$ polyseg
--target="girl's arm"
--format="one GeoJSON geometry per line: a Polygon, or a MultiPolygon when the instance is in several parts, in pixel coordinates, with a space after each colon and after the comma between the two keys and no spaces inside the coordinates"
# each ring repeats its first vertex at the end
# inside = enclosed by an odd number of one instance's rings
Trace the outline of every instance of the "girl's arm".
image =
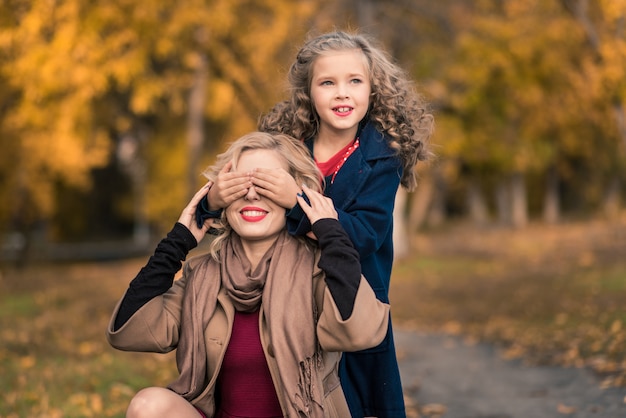
{"type": "Polygon", "coordinates": [[[337,212],[339,221],[350,237],[362,259],[367,257],[380,249],[392,230],[393,224],[393,215],[395,200],[400,182],[400,174],[397,160],[393,158],[386,158],[375,161],[371,166],[371,170],[363,184],[354,194],[351,199],[341,203],[342,196],[332,196],[335,206],[339,208],[337,212]]]}
{"type": "MultiPolygon", "coordinates": [[[[343,190],[339,193],[330,192],[338,215],[338,220],[350,238],[362,259],[367,257],[379,249],[392,229],[394,203],[400,180],[399,166],[396,158],[381,158],[369,166],[369,171],[364,179],[358,183],[342,185],[343,190]]],[[[311,225],[299,203],[287,213],[287,222],[289,233],[296,235],[306,235],[311,229],[311,225]]],[[[332,187],[341,186],[337,184],[332,187]]],[[[342,180],[338,176],[338,181],[342,180]]]]}
{"type": "Polygon", "coordinates": [[[318,267],[325,273],[325,281],[343,320],[348,319],[352,314],[355,300],[361,279],[361,270],[359,257],[349,238],[336,219],[326,218],[313,223],[313,231],[317,237],[321,251],[318,267]]]}

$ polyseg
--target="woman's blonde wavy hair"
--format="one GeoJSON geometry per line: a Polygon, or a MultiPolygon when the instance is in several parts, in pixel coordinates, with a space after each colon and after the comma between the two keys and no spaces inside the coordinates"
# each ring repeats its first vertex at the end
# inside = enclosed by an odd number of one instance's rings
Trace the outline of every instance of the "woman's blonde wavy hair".
{"type": "Polygon", "coordinates": [[[417,183],[415,169],[417,163],[428,159],[429,155],[427,145],[434,128],[434,116],[427,110],[425,101],[416,91],[412,83],[402,69],[393,63],[387,53],[375,45],[373,40],[365,35],[338,31],[325,34],[308,40],[298,52],[295,62],[291,65],[288,76],[291,93],[291,98],[278,104],[267,114],[261,117],[258,130],[269,132],[281,132],[302,140],[316,137],[319,127],[319,116],[316,112],[310,95],[313,67],[317,58],[330,52],[359,49],[365,56],[370,78],[371,88],[370,106],[366,118],[373,122],[378,130],[386,135],[389,145],[396,150],[403,166],[402,185],[409,190],[413,190],[417,183]]]}
{"type": "MultiPolygon", "coordinates": [[[[267,150],[276,151],[285,164],[288,173],[292,175],[298,185],[303,184],[316,191],[321,193],[323,177],[305,145],[301,142],[285,134],[260,132],[251,132],[232,142],[225,152],[217,156],[215,163],[203,171],[203,175],[210,181],[215,181],[218,174],[228,162],[233,161],[233,169],[237,170],[236,165],[239,159],[244,152],[255,150],[267,150]]],[[[226,211],[223,211],[217,228],[219,232],[217,237],[213,240],[210,246],[211,255],[217,260],[219,260],[218,254],[224,241],[231,235],[232,229],[225,215],[226,211]]]]}

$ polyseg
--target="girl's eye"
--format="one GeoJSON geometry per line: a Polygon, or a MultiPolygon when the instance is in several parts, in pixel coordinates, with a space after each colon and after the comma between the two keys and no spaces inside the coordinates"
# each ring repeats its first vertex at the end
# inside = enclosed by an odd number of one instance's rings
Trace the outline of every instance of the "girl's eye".
{"type": "Polygon", "coordinates": [[[327,80],[325,81],[323,81],[319,84],[323,86],[328,86],[334,84],[331,81],[327,80]]]}
{"type": "Polygon", "coordinates": [[[362,81],[361,79],[353,79],[352,78],[351,83],[355,84],[359,84],[363,82],[362,81]]]}

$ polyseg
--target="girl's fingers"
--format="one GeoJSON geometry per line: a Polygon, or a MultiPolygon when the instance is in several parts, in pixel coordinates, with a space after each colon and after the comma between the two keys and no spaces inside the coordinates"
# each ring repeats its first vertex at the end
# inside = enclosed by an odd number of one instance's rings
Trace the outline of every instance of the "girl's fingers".
{"type": "Polygon", "coordinates": [[[230,171],[232,167],[233,163],[232,161],[228,161],[223,167],[221,171],[220,169],[220,173],[225,173],[223,174],[230,172],[230,171]]]}

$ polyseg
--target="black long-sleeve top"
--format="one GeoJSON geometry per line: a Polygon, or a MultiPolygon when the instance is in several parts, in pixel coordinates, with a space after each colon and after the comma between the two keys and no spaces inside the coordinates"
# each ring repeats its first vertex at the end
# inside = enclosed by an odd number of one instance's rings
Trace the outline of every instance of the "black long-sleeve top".
{"type": "MultiPolygon", "coordinates": [[[[173,228],[157,246],[154,253],[135,278],[131,282],[118,311],[114,326],[115,331],[121,328],[132,315],[153,298],[167,292],[172,285],[176,274],[181,268],[183,262],[190,251],[197,246],[197,241],[189,229],[180,223],[176,223],[173,228]]],[[[329,218],[319,220],[312,226],[312,230],[318,239],[321,253],[318,265],[325,273],[325,281],[343,319],[349,318],[352,312],[361,277],[361,270],[359,256],[350,239],[337,220],[329,218]]]]}

